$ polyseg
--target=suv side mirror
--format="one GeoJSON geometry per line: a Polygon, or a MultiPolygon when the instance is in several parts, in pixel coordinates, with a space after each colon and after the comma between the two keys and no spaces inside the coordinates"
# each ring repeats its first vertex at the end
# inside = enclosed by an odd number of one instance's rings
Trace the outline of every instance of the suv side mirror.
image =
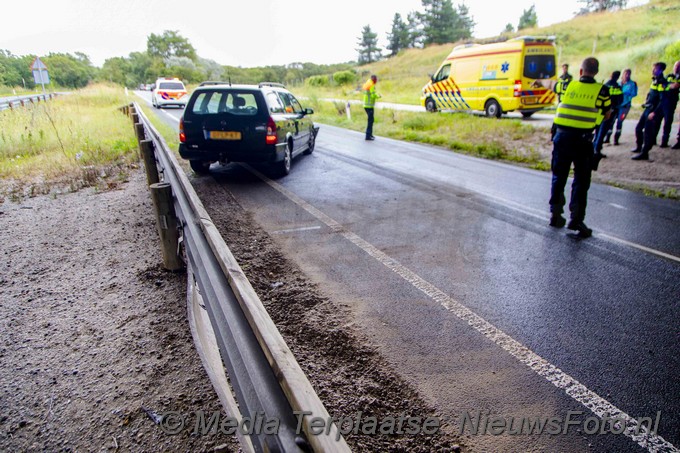
{"type": "Polygon", "coordinates": [[[306,115],[310,115],[314,113],[313,109],[309,108],[305,108],[303,112],[305,116],[306,115]]]}
{"type": "Polygon", "coordinates": [[[429,74],[430,80],[433,82],[435,82],[434,78],[434,74],[429,74]]]}

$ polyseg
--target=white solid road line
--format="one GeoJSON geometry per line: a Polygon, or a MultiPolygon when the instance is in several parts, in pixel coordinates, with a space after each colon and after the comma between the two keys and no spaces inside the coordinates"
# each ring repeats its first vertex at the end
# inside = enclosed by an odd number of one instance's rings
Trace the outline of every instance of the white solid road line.
{"type": "Polygon", "coordinates": [[[441,305],[460,319],[467,322],[471,327],[499,346],[522,363],[563,391],[567,395],[587,408],[600,418],[609,417],[625,420],[625,429],[623,433],[642,447],[651,451],[680,452],[677,447],[638,423],[638,421],[609,402],[566,373],[538,355],[424,279],[354,233],[348,230],[339,223],[279,184],[247,165],[243,166],[274,189],[329,227],[333,231],[351,242],[433,300],[441,305]]]}

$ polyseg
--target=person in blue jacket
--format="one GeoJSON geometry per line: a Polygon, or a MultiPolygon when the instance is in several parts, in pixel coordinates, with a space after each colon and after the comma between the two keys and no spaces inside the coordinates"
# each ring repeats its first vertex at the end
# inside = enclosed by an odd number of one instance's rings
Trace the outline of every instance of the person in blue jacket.
{"type": "MultiPolygon", "coordinates": [[[[618,109],[618,114],[616,118],[616,130],[614,134],[613,146],[619,145],[619,141],[622,133],[622,126],[624,121],[628,115],[632,106],[632,99],[638,95],[638,87],[636,82],[631,79],[631,74],[632,72],[630,68],[625,68],[622,74],[621,85],[623,93],[623,99],[618,109]]],[[[603,143],[609,143],[613,131],[612,127],[608,132],[603,143]]]]}

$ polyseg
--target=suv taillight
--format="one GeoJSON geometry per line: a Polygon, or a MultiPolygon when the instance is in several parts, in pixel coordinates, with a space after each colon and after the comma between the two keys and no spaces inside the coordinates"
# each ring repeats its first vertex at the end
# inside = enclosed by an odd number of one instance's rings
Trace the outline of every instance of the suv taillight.
{"type": "Polygon", "coordinates": [[[180,118],[179,127],[179,139],[180,143],[185,143],[186,141],[186,136],[184,130],[184,122],[183,118],[180,118]]]}
{"type": "Polygon", "coordinates": [[[278,143],[277,142],[277,127],[275,122],[270,116],[267,121],[266,144],[270,145],[278,143]]]}
{"type": "Polygon", "coordinates": [[[513,97],[520,97],[522,94],[522,81],[520,80],[515,80],[514,87],[513,97]]]}

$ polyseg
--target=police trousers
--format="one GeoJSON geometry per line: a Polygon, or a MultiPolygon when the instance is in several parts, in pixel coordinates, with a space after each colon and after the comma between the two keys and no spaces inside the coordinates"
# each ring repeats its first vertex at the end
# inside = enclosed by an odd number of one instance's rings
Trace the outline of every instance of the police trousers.
{"type": "Polygon", "coordinates": [[[551,164],[552,174],[552,180],[551,195],[549,203],[551,212],[556,215],[562,213],[566,201],[564,192],[572,162],[574,166],[574,176],[569,207],[572,220],[583,221],[585,217],[587,201],[587,194],[590,186],[594,149],[592,132],[567,131],[558,128],[553,140],[554,145],[551,164]]]}

